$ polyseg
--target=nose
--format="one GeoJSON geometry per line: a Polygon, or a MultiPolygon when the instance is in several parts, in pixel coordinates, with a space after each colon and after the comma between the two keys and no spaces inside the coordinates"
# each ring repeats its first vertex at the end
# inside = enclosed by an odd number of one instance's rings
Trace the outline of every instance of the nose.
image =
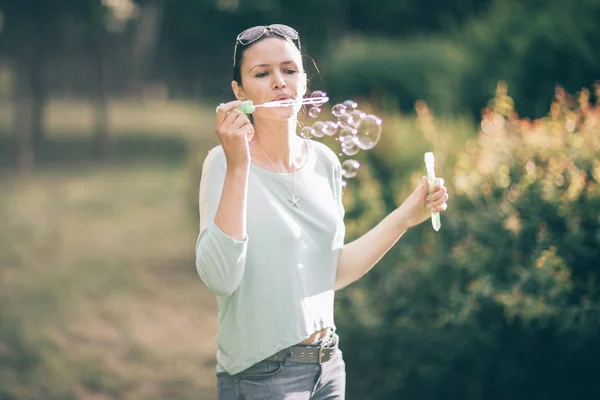
{"type": "Polygon", "coordinates": [[[272,84],[273,89],[280,89],[286,87],[286,83],[281,74],[282,73],[275,73],[277,74],[273,74],[273,86],[272,84]]]}

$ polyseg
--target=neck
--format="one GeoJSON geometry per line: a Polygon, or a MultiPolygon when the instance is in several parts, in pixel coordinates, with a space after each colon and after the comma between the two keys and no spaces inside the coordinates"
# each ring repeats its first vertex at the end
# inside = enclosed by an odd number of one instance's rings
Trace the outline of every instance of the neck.
{"type": "Polygon", "coordinates": [[[266,154],[275,167],[282,172],[287,171],[294,170],[300,166],[303,155],[303,140],[296,135],[296,118],[290,118],[292,119],[275,121],[271,120],[254,120],[255,135],[251,143],[254,146],[258,147],[257,151],[260,157],[266,154]]]}

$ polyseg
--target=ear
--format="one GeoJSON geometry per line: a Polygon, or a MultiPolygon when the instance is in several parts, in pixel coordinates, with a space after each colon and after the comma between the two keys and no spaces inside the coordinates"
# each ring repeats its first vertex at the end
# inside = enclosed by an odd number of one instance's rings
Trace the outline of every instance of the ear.
{"type": "Polygon", "coordinates": [[[241,101],[245,100],[244,90],[243,90],[242,86],[238,84],[238,82],[234,80],[234,81],[231,82],[232,89],[236,99],[241,101]]]}

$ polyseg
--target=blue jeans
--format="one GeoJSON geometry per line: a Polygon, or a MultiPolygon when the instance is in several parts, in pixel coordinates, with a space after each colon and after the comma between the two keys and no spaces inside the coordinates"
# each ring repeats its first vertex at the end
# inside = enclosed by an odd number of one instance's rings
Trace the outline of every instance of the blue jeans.
{"type": "Polygon", "coordinates": [[[291,362],[289,354],[284,361],[262,361],[235,375],[222,372],[217,373],[218,393],[218,400],[345,400],[346,371],[342,353],[340,349],[336,347],[332,358],[322,364],[291,362]]]}

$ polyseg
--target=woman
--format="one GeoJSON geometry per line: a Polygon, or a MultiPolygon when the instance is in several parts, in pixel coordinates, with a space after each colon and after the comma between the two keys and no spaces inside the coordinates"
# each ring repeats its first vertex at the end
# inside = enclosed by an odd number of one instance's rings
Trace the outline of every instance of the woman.
{"type": "Polygon", "coordinates": [[[432,211],[445,211],[448,196],[442,182],[430,192],[425,178],[403,204],[362,237],[344,245],[341,165],[335,153],[322,143],[301,138],[296,133],[298,107],[258,108],[250,118],[235,108],[245,99],[257,104],[282,99],[301,99],[306,93],[307,78],[302,65],[300,40],[295,29],[282,25],[252,27],[239,35],[235,44],[232,88],[237,100],[223,105],[216,115],[216,132],[221,145],[211,150],[204,163],[200,187],[200,232],[196,246],[196,265],[200,277],[217,298],[219,314],[219,328],[217,336],[217,376],[220,399],[343,399],[345,395],[345,365],[338,344],[333,315],[334,291],[352,283],[369,271],[407,229],[427,219],[432,211]]]}

